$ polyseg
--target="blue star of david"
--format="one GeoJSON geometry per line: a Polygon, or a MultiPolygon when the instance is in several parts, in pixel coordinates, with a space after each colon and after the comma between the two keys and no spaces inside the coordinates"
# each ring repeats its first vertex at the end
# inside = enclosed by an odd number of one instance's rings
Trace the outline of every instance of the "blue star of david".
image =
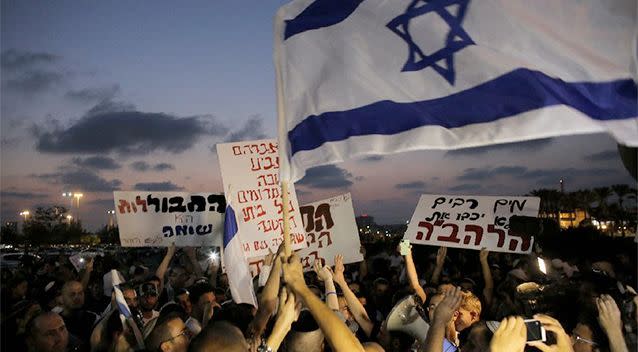
{"type": "Polygon", "coordinates": [[[408,58],[401,71],[418,71],[426,68],[431,67],[453,86],[455,81],[454,60],[454,54],[466,47],[475,44],[466,31],[461,27],[461,23],[464,17],[470,0],[414,0],[407,8],[405,12],[391,20],[386,26],[400,37],[405,40],[409,48],[408,58]],[[412,38],[412,34],[409,29],[409,23],[413,18],[427,14],[430,12],[435,12],[446,22],[450,29],[445,42],[445,46],[430,55],[425,55],[412,38]],[[455,16],[449,12],[447,8],[452,5],[459,5],[458,10],[458,14],[455,16]],[[445,67],[439,63],[445,61],[445,67]]]}

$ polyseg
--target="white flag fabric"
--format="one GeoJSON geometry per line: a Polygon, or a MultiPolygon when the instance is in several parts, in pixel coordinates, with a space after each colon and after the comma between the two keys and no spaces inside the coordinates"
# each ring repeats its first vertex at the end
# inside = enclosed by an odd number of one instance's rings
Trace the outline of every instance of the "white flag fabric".
{"type": "Polygon", "coordinates": [[[636,86],[636,0],[587,1],[579,0],[341,0],[296,0],[280,8],[275,19],[275,52],[282,179],[299,180],[309,167],[338,162],[351,157],[424,149],[453,149],[552,137],[562,135],[608,132],[621,144],[638,147],[638,114],[636,86]]]}
{"type": "Polygon", "coordinates": [[[229,202],[226,208],[224,226],[223,250],[224,261],[230,289],[233,300],[237,303],[248,303],[256,307],[258,306],[257,301],[252,282],[252,278],[248,263],[245,254],[243,250],[235,213],[229,202]]]}

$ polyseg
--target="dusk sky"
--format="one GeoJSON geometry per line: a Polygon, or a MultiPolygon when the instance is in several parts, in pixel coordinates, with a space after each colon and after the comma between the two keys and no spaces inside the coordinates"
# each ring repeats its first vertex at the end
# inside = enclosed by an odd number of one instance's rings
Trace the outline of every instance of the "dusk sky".
{"type": "MultiPolygon", "coordinates": [[[[9,0],[1,1],[1,220],[19,220],[19,211],[57,204],[68,206],[70,201],[62,197],[64,191],[82,191],[80,218],[91,231],[107,224],[107,210],[113,209],[113,190],[142,190],[222,193],[222,184],[215,148],[215,143],[276,137],[276,110],[272,30],[275,11],[287,1],[264,0],[247,3],[234,1],[190,1],[185,4],[165,1],[41,1],[9,0]]],[[[636,185],[620,160],[614,140],[604,134],[547,139],[516,144],[452,151],[425,151],[375,157],[312,169],[297,185],[299,202],[303,204],[351,191],[356,213],[373,215],[379,223],[397,223],[409,220],[421,194],[521,195],[538,188],[559,188],[559,179],[564,178],[566,191],[622,183],[636,185]]]]}

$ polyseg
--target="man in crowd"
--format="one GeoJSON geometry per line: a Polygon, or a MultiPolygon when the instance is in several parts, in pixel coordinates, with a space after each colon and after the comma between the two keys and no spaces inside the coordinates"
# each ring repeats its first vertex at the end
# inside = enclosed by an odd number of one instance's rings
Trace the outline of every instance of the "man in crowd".
{"type": "Polygon", "coordinates": [[[82,284],[77,281],[67,281],[62,288],[62,294],[63,310],[61,314],[68,331],[79,338],[83,341],[88,341],[91,335],[94,326],[98,319],[97,314],[83,309],[85,293],[82,284]]]}

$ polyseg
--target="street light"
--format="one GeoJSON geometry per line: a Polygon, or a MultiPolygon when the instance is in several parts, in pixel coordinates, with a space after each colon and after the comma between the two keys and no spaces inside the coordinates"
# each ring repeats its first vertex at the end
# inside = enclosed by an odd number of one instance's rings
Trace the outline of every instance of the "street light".
{"type": "Polygon", "coordinates": [[[67,215],[66,218],[68,222],[69,226],[71,223],[73,218],[72,215],[67,215]]]}
{"type": "Polygon", "coordinates": [[[109,210],[108,209],[107,214],[109,214],[109,228],[113,228],[114,226],[113,221],[113,217],[115,213],[115,210],[109,210]]]}
{"type": "Polygon", "coordinates": [[[24,220],[26,223],[27,218],[30,214],[31,213],[27,210],[25,210],[19,213],[20,216],[24,216],[24,220]]]}
{"type": "Polygon", "coordinates": [[[73,199],[74,194],[71,192],[63,192],[62,195],[63,197],[70,198],[70,205],[69,212],[72,212],[73,204],[73,199]]]}
{"type": "Polygon", "coordinates": [[[83,194],[81,193],[75,193],[74,192],[73,197],[77,199],[77,217],[79,221],[80,215],[80,200],[83,196],[83,194]]]}

